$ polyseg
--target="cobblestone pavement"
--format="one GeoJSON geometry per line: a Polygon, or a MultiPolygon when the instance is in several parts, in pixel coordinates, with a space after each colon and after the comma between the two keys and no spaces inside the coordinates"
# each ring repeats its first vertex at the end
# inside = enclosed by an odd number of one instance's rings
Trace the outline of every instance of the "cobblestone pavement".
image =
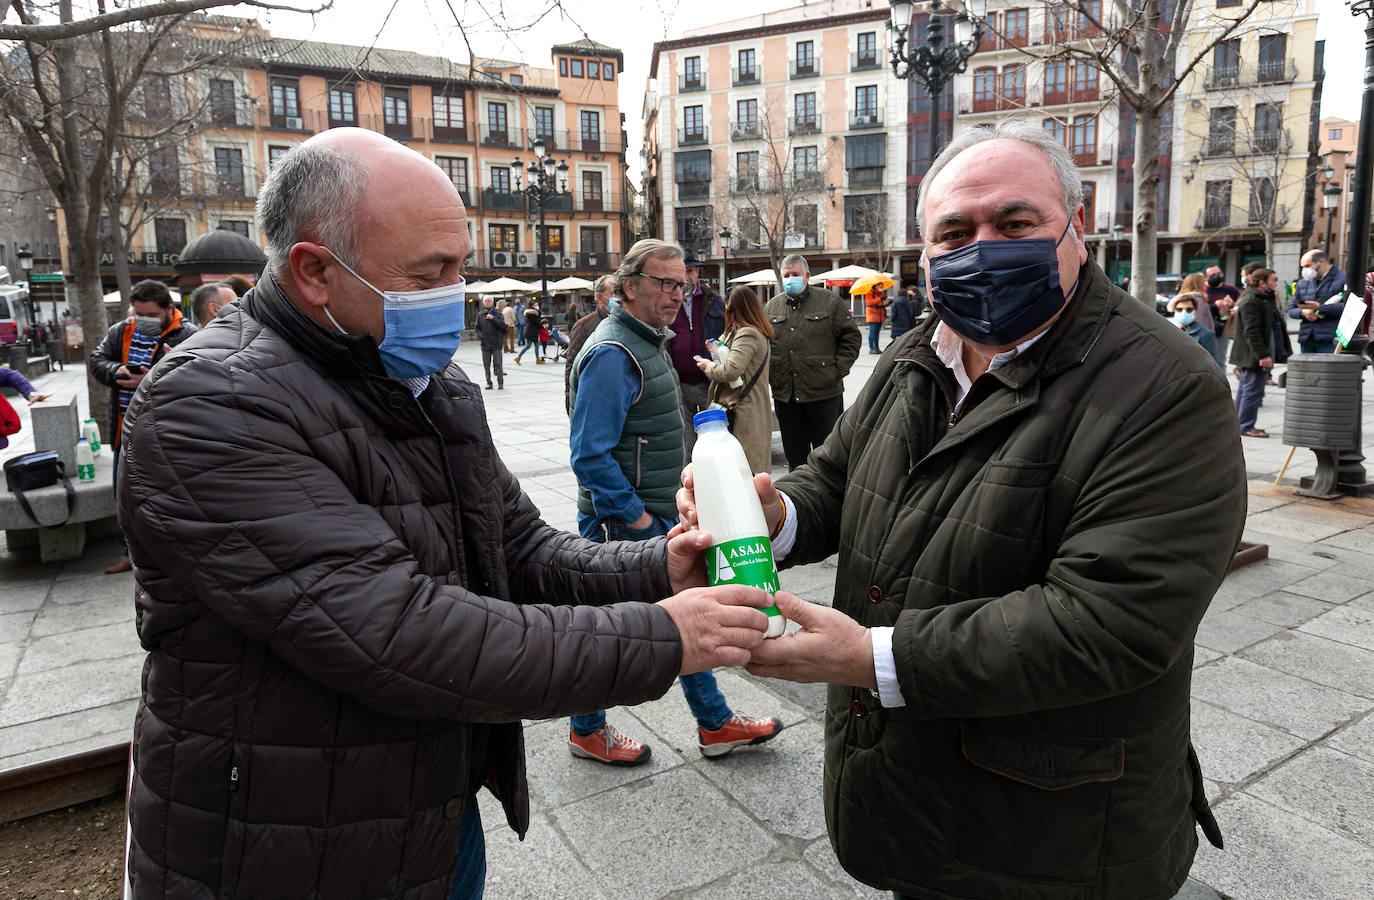
{"type": "MultiPolygon", "coordinates": [[[[1299,449],[1281,487],[1272,484],[1289,448],[1281,443],[1282,391],[1273,388],[1258,423],[1276,436],[1244,443],[1251,483],[1247,539],[1268,544],[1271,558],[1228,576],[1199,630],[1193,695],[1194,737],[1226,842],[1224,853],[1203,845],[1182,898],[1214,898],[1213,890],[1245,900],[1367,897],[1374,873],[1374,584],[1374,502],[1344,500],[1328,503],[1298,498],[1291,486],[1314,469],[1312,453],[1299,449]]],[[[712,762],[698,756],[688,708],[675,688],[658,701],[610,712],[611,723],[654,746],[653,760],[641,769],[613,769],[569,756],[565,720],[531,722],[526,732],[534,817],[526,842],[518,842],[484,792],[483,809],[489,856],[488,896],[677,897],[739,898],[783,894],[799,898],[884,896],[857,883],[840,869],[826,839],[820,802],[822,688],[761,680],[734,669],[717,673],[727,699],[741,714],[780,717],[788,727],[776,741],[712,762]]],[[[133,630],[132,576],[104,576],[100,570],[120,552],[111,537],[91,542],[83,560],[56,565],[25,564],[0,550],[0,770],[128,739],[143,656],[133,630]]],[[[506,356],[506,390],[485,394],[492,430],[503,458],[552,525],[575,529],[575,482],[568,469],[567,420],[562,407],[564,363],[534,364],[528,354],[519,368],[506,356]]],[[[834,560],[785,572],[782,585],[813,601],[830,602],[834,560]]],[[[83,392],[83,372],[73,367],[37,382],[45,390],[83,392]]],[[[847,382],[851,402],[878,358],[863,354],[847,382]]],[[[464,342],[457,359],[480,382],[480,360],[475,342],[464,342]]],[[[1207,478],[1207,461],[1190,459],[1180,454],[1179,478],[1207,478]]],[[[1374,422],[1374,405],[1366,399],[1365,423],[1374,422]]],[[[781,471],[782,454],[775,438],[775,471],[781,471]]],[[[3,457],[27,449],[21,439],[3,457]]]]}

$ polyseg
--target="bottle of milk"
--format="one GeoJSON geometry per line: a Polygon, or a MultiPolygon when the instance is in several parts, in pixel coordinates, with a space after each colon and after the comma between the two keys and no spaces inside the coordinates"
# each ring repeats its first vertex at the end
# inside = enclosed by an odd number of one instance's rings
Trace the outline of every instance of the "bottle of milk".
{"type": "MultiPolygon", "coordinates": [[[[709,584],[713,585],[746,584],[760,588],[773,595],[778,589],[778,578],[765,518],[743,448],[728,430],[725,410],[717,408],[698,412],[692,420],[698,438],[692,453],[698,523],[715,541],[705,551],[709,584]]],[[[767,637],[783,635],[787,622],[774,604],[763,611],[769,615],[767,637]]]]}
{"type": "Polygon", "coordinates": [[[86,437],[82,436],[78,438],[75,450],[75,455],[77,466],[78,481],[90,481],[95,479],[95,459],[89,443],[86,437]]]}
{"type": "MultiPolygon", "coordinates": [[[[727,364],[730,348],[724,342],[716,339],[711,339],[706,342],[706,347],[711,354],[713,359],[722,364],[727,364]]],[[[729,387],[734,388],[738,388],[743,385],[743,380],[742,376],[738,376],[729,383],[729,387]]]]}
{"type": "Polygon", "coordinates": [[[82,425],[81,432],[81,436],[85,437],[90,446],[92,453],[98,456],[100,452],[101,446],[99,438],[99,428],[94,418],[86,418],[82,425]]]}

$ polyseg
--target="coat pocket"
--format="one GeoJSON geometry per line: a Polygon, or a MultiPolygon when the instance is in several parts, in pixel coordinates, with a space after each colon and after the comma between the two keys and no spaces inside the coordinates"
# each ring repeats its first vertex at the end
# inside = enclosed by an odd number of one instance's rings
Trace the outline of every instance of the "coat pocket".
{"type": "Polygon", "coordinates": [[[966,765],[961,767],[960,790],[956,800],[954,855],[962,865],[1010,876],[1071,883],[1089,883],[1097,877],[1111,798],[1111,784],[1124,774],[1125,739],[1071,737],[966,722],[961,728],[961,751],[966,765]]]}

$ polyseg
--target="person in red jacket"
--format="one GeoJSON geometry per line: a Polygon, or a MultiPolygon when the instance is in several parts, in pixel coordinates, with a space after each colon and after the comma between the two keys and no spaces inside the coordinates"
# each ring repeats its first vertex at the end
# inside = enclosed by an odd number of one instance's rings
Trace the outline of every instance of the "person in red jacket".
{"type": "Polygon", "coordinates": [[[892,302],[887,299],[885,290],[875,285],[865,297],[865,317],[869,330],[868,341],[870,354],[880,354],[879,341],[882,327],[886,320],[886,309],[892,302]]]}

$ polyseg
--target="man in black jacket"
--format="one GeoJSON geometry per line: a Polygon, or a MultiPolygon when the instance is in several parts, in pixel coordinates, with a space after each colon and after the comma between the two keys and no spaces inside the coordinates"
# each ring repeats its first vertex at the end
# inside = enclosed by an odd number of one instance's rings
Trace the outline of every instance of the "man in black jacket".
{"type": "Polygon", "coordinates": [[[492,376],[494,367],[497,383],[497,389],[504,390],[504,376],[502,346],[507,328],[505,321],[500,311],[494,309],[494,298],[488,295],[482,297],[482,309],[478,316],[476,325],[482,357],[486,390],[492,390],[492,376]]]}
{"type": "MultiPolygon", "coordinates": [[[[143,280],[133,286],[130,293],[132,315],[110,328],[102,341],[89,358],[90,371],[96,379],[110,387],[106,439],[112,448],[113,475],[117,492],[121,456],[123,417],[136,389],[152,367],[164,357],[169,348],[176,346],[198,330],[174,305],[170,291],[165,284],[154,280],[143,280]]],[[[118,561],[104,569],[106,575],[128,571],[132,567],[123,530],[117,524],[117,537],[126,550],[118,561]]]]}
{"type": "Polygon", "coordinates": [[[493,448],[478,389],[451,361],[463,326],[464,283],[459,269],[470,250],[465,211],[453,184],[432,162],[377,133],[334,128],[309,140],[277,162],[258,196],[258,221],[267,240],[268,274],[215,325],[170,355],[141,387],[129,411],[120,510],[136,568],[139,637],[149,654],[134,733],[129,871],[134,896],[471,898],[480,894],[486,860],[475,792],[488,785],[522,836],[530,819],[520,722],[662,696],[679,674],[744,662],[766,627],[763,591],[703,588],[702,541],[684,533],[637,544],[597,545],[546,525],[493,448]]]}

